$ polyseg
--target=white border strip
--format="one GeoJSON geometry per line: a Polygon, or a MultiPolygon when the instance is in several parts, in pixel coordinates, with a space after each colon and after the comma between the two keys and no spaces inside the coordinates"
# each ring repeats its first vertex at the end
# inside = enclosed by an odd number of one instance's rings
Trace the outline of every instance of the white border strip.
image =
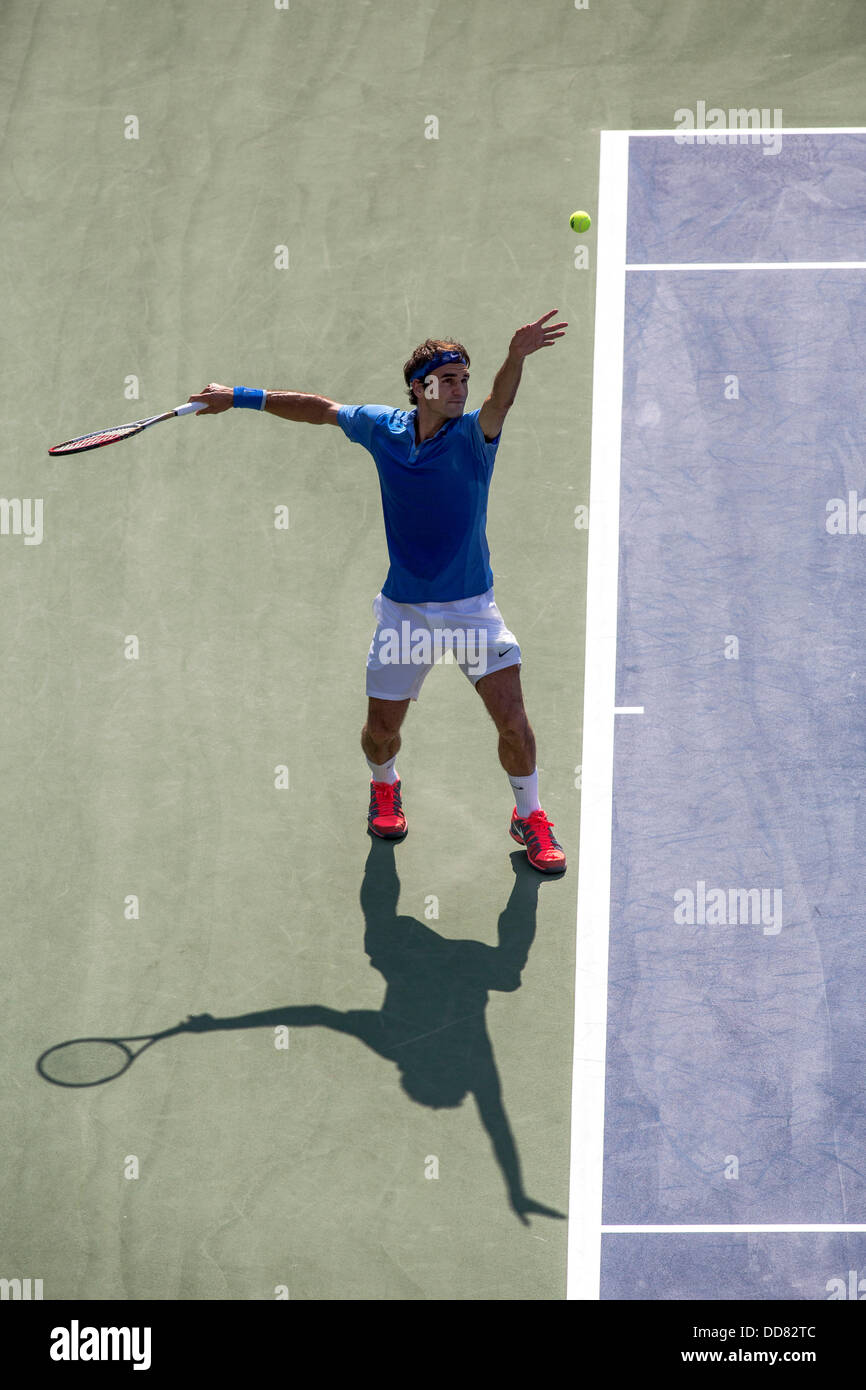
{"type": "Polygon", "coordinates": [[[606,234],[598,243],[596,290],[587,589],[586,661],[578,887],[569,1215],[566,1299],[599,1300],[600,1291],[601,1226],[604,1132],[604,1102],[610,885],[619,526],[619,492],[624,341],[625,278],[629,132],[601,132],[598,219],[606,234]]]}

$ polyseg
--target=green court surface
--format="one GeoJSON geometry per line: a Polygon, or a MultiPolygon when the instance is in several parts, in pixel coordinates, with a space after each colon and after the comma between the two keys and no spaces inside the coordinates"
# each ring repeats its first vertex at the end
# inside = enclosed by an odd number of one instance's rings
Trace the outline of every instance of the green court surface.
{"type": "Polygon", "coordinates": [[[41,537],[9,524],[0,535],[4,1014],[0,1188],[0,1277],[42,1279],[45,1300],[563,1300],[566,1286],[586,544],[575,510],[588,502],[596,222],[582,239],[568,228],[574,208],[596,209],[599,129],[669,128],[675,109],[701,100],[784,109],[785,124],[863,124],[861,76],[846,5],[669,3],[387,0],[185,1],[184,5],[6,0],[0,19],[4,418],[3,499],[42,500],[41,537]],[[406,404],[401,364],[425,337],[457,336],[472,354],[469,409],[481,406],[516,328],[556,307],[571,327],[553,350],[530,357],[497,456],[487,524],[498,605],[521,644],[526,707],[537,738],[542,801],[571,860],[565,878],[542,882],[506,833],[513,803],[484,705],[453,665],[434,668],[407,719],[398,764],[411,831],[392,851],[365,834],[369,773],[359,746],[372,603],[388,568],[374,462],[337,431],[246,413],[171,421],[128,442],[70,459],[48,459],[51,443],[176,406],[211,381],[320,393],[340,402],[406,404]],[[433,989],[448,990],[459,1042],[483,1060],[477,1096],[442,1107],[436,1079],[459,1069],[452,1036],[426,1041],[414,1098],[355,1018],[395,987],[423,1033],[433,989]],[[114,1082],[81,1090],[49,1086],[34,1069],[43,1050],[70,1037],[147,1035],[204,1012],[236,1026],[164,1038],[114,1082]],[[551,1210],[518,1219],[524,1198],[551,1210]]]}

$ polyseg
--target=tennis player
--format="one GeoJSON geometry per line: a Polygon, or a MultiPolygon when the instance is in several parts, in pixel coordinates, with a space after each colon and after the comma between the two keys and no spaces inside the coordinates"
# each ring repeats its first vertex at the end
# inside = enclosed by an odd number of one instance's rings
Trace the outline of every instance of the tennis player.
{"type": "Polygon", "coordinates": [[[431,666],[449,650],[481,697],[497,729],[499,758],[515,796],[509,834],[526,849],[529,862],[542,873],[563,873],[567,858],[539,801],[535,738],[525,710],[520,679],[521,650],[496,605],[486,535],[487,498],[503,423],[515,399],[525,358],[564,336],[567,322],[550,323],[557,309],[514,332],[506,358],[481,409],[466,413],[470,358],[462,343],[432,338],[417,347],[403,368],[411,410],[379,405],[344,405],[318,395],[211,384],[189,401],[204,403],[203,416],[236,407],[264,410],[285,420],[334,425],[372,454],[379,477],[390,566],[385,583],[372,605],[377,624],[367,659],[368,711],[360,742],[371,772],[369,832],[387,839],[401,839],[408,830],[396,760],[401,744],[400,729],[411,701],[416,701],[431,666]]]}

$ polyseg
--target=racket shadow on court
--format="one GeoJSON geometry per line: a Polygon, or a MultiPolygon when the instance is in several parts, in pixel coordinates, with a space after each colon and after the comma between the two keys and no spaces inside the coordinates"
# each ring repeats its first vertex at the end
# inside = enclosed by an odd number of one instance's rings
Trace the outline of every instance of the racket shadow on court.
{"type": "Polygon", "coordinates": [[[564,1214],[531,1199],[524,1190],[517,1148],[503,1103],[500,1081],[484,1016],[490,991],[516,992],[535,934],[540,875],[529,866],[522,850],[510,855],[515,881],[498,923],[498,944],[494,947],[476,940],[449,940],[415,918],[396,914],[400,888],[392,842],[372,837],[360,896],[365,923],[364,947],[371,964],[385,979],[386,991],[382,1008],[341,1011],[322,1005],[291,1005],[230,1017],[194,1016],[178,1026],[144,1038],[78,1040],[49,1049],[36,1063],[42,1076],[58,1085],[77,1086],[99,1083],[84,1078],[101,1065],[108,1072],[97,1080],[114,1080],[151,1044],[177,1034],[264,1027],[324,1027],[353,1036],[398,1068],[402,1089],[416,1102],[434,1109],[457,1107],[471,1094],[505,1180],[510,1205],[525,1225],[532,1214],[564,1220],[564,1214]],[[142,1042],[137,1052],[127,1045],[142,1042]],[[85,1057],[85,1044],[93,1050],[85,1057]]]}

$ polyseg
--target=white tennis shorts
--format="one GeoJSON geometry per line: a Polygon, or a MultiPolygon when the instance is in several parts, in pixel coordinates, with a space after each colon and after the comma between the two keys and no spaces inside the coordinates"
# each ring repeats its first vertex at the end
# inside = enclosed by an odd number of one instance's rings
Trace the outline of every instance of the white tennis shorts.
{"type": "Polygon", "coordinates": [[[414,604],[396,603],[379,592],[372,605],[377,624],[367,657],[366,674],[366,694],[384,700],[418,699],[422,684],[433,664],[443,661],[457,663],[474,686],[482,676],[521,662],[521,652],[516,638],[506,625],[490,589],[486,593],[444,604],[429,602],[414,604]]]}

